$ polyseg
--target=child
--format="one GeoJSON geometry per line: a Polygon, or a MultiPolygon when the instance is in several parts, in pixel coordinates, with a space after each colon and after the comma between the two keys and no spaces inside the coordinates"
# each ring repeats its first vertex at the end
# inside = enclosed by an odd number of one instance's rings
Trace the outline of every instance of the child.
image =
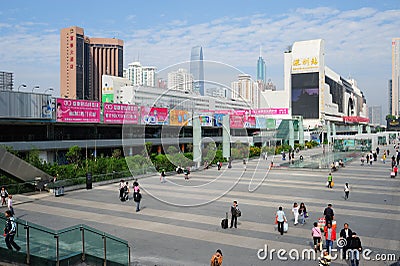
{"type": "Polygon", "coordinates": [[[15,215],[13,207],[12,195],[10,193],[8,196],[8,209],[11,213],[13,217],[15,215]]]}
{"type": "Polygon", "coordinates": [[[295,202],[293,206],[292,211],[294,215],[294,225],[296,226],[298,224],[299,212],[299,208],[297,203],[295,202]]]}

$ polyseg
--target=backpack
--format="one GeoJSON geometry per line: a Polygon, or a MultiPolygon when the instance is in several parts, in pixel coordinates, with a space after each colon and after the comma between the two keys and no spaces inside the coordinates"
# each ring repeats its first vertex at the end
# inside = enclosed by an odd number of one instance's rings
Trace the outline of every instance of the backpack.
{"type": "Polygon", "coordinates": [[[139,192],[135,192],[133,196],[135,202],[139,202],[140,201],[142,196],[139,192]]]}

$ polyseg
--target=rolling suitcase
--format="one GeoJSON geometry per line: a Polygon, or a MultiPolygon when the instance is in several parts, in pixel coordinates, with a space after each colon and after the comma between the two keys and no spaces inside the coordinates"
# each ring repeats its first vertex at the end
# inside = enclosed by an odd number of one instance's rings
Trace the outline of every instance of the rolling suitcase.
{"type": "Polygon", "coordinates": [[[228,212],[226,212],[226,218],[222,219],[221,224],[222,229],[227,229],[228,227],[228,212]]]}

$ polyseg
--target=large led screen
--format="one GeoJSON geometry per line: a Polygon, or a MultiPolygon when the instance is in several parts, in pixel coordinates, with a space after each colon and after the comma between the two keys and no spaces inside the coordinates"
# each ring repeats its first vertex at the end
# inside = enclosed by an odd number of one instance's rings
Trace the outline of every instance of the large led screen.
{"type": "Polygon", "coordinates": [[[292,115],[299,115],[306,119],[319,119],[319,98],[318,73],[307,73],[303,74],[292,74],[292,115]]]}

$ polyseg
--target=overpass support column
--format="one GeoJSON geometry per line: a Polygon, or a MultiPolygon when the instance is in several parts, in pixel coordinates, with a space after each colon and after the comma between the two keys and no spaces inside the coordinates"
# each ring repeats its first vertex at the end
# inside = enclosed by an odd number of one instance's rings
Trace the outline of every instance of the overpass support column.
{"type": "Polygon", "coordinates": [[[199,168],[201,164],[202,157],[201,148],[201,127],[199,117],[198,115],[194,116],[193,119],[193,160],[196,164],[196,168],[199,168]]]}
{"type": "Polygon", "coordinates": [[[223,141],[223,157],[227,159],[228,163],[230,160],[230,155],[231,149],[230,144],[230,118],[228,114],[224,116],[223,115],[222,127],[223,133],[222,131],[223,141]]]}
{"type": "Polygon", "coordinates": [[[292,148],[293,150],[294,148],[294,131],[293,120],[289,120],[289,144],[292,148]]]}
{"type": "Polygon", "coordinates": [[[304,131],[303,120],[301,119],[300,118],[298,122],[299,132],[299,143],[300,145],[304,145],[304,131]]]}

